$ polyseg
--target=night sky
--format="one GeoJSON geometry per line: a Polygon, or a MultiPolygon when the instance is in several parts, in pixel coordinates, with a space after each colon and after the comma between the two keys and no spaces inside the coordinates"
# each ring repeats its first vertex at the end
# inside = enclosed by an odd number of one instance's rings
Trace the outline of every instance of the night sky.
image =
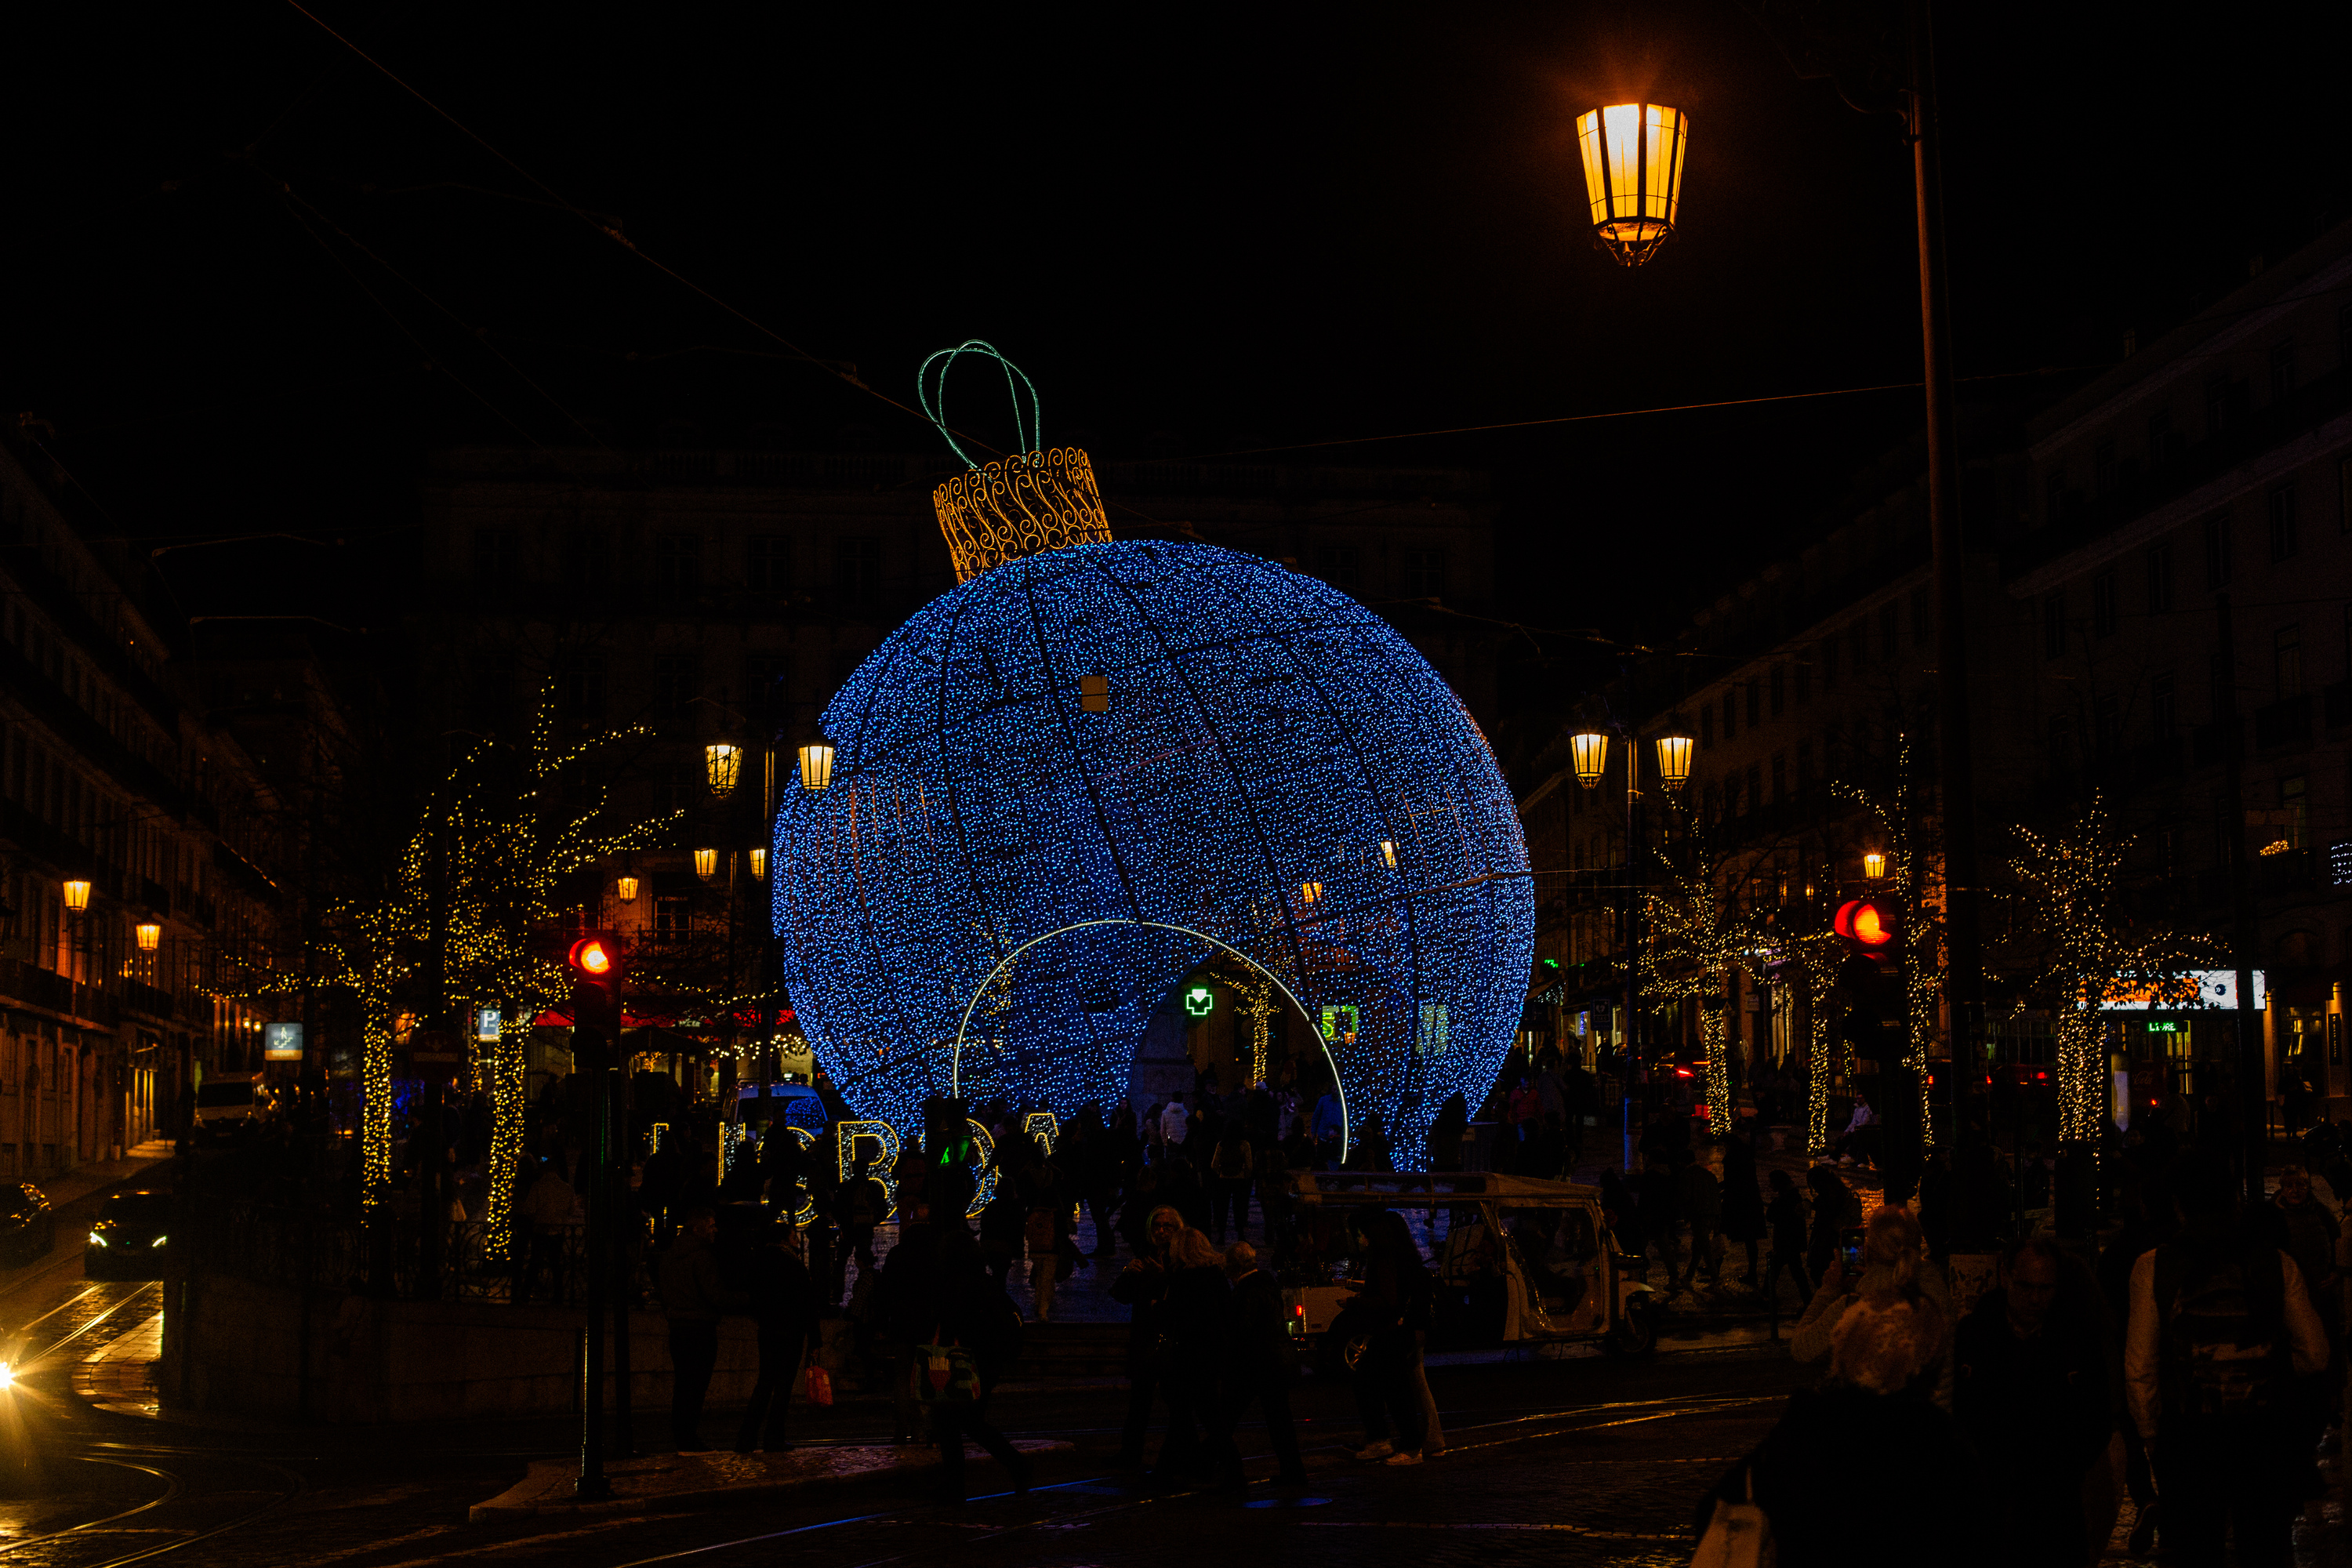
{"type": "MultiPolygon", "coordinates": [[[[361,584],[412,520],[419,454],[442,442],[651,445],[677,418],[727,445],[765,422],[807,444],[929,450],[930,431],[777,340],[907,403],[922,356],[970,335],[992,340],[1039,383],[1047,441],[1079,439],[1101,459],[1210,453],[1914,379],[1919,353],[1908,154],[1894,120],[1850,111],[1826,82],[1800,80],[1748,12],[1727,0],[1607,5],[1000,8],[352,5],[316,12],[557,195],[436,117],[289,5],[41,8],[16,17],[7,91],[10,309],[0,316],[5,395],[55,426],[55,450],[127,535],[155,542],[283,531],[346,542],[340,550],[182,552],[171,569],[193,599],[276,594],[365,621],[386,609],[361,584]],[[1682,229],[1648,268],[1628,273],[1591,247],[1571,132],[1580,110],[1642,95],[1685,108],[1694,120],[1682,229]],[[777,334],[761,332],[645,260],[656,259],[777,334]],[[562,203],[618,224],[637,255],[562,203]]],[[[1940,24],[1958,373],[1975,378],[2038,370],[2051,393],[2244,277],[2249,254],[2284,249],[2348,211],[2343,36],[2332,6],[1947,5],[1940,24]]],[[[1286,452],[1280,460],[1460,464],[1496,473],[1514,615],[1649,637],[1792,539],[1858,466],[1917,427],[1917,395],[1897,394],[1286,452]]]]}

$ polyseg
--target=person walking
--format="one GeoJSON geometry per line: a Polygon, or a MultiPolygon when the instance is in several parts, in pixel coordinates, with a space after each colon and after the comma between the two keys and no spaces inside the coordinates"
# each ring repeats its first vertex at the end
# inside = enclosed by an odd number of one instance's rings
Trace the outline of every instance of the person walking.
{"type": "Polygon", "coordinates": [[[1680,1227],[1678,1184],[1664,1157],[1653,1152],[1638,1183],[1637,1194],[1642,1230],[1646,1247],[1654,1247],[1665,1267],[1667,1295],[1681,1289],[1676,1278],[1676,1234],[1680,1227]]]}
{"type": "Polygon", "coordinates": [[[1049,1188],[1034,1194],[1024,1220],[1023,1239],[1029,1264],[1030,1281],[1039,1323],[1050,1321],[1055,1293],[1063,1262],[1062,1250],[1069,1237],[1068,1211],[1049,1188]]]}
{"type": "Polygon", "coordinates": [[[1158,1124],[1165,1159],[1171,1162],[1181,1158],[1185,1152],[1183,1146],[1189,1134],[1190,1123],[1182,1093],[1172,1094],[1160,1113],[1158,1124]]]}
{"type": "Polygon", "coordinates": [[[847,1258],[856,1258],[861,1276],[875,1271],[877,1261],[872,1244],[876,1229],[890,1210],[889,1197],[881,1182],[872,1173],[867,1161],[861,1156],[854,1163],[849,1178],[841,1184],[836,1198],[836,1218],[840,1234],[841,1268],[845,1277],[847,1258]]]}
{"type": "Polygon", "coordinates": [[[1213,1243],[1223,1246],[1228,1216],[1232,1221],[1235,1241],[1245,1239],[1252,1177],[1255,1170],[1254,1152],[1246,1130],[1238,1118],[1229,1118],[1223,1122],[1211,1159],[1210,1234],[1213,1243]]]}
{"type": "Polygon", "coordinates": [[[1721,1184],[1721,1232],[1727,1239],[1744,1247],[1746,1268],[1744,1282],[1751,1291],[1759,1286],[1759,1243],[1766,1237],[1766,1209],[1758,1180],[1752,1127],[1743,1122],[1734,1128],[1723,1144],[1723,1172],[1721,1184]]]}
{"type": "Polygon", "coordinates": [[[1286,1332],[1280,1285],[1259,1263],[1255,1250],[1247,1242],[1235,1242],[1225,1253],[1224,1268],[1232,1286],[1226,1332],[1224,1373],[1212,1441],[1218,1483],[1230,1492],[1240,1492],[1245,1485],[1235,1432],[1242,1415],[1253,1400],[1258,1405],[1277,1463],[1276,1484],[1287,1487],[1305,1485],[1307,1479],[1294,1428],[1289,1399],[1293,1356],[1286,1332]]]}
{"type": "MultiPolygon", "coordinates": [[[[1856,1302],[1874,1297],[1931,1301],[1946,1324],[1952,1319],[1949,1291],[1943,1271],[1927,1267],[1924,1235],[1916,1218],[1906,1209],[1885,1205],[1874,1213],[1864,1227],[1861,1273],[1849,1278],[1843,1258],[1833,1260],[1790,1339],[1792,1358],[1803,1364],[1830,1361],[1837,1322],[1856,1302]]],[[[1951,1370],[1948,1360],[1939,1370],[1935,1394],[1937,1404],[1948,1410],[1951,1398],[1951,1370]]]]}
{"type": "Polygon", "coordinates": [[[2004,1261],[2002,1284],[1985,1293],[1960,1324],[1955,1340],[1953,1413],[1958,1428],[1985,1463],[1986,1500],[2000,1515],[2000,1561],[2027,1568],[2080,1568],[2089,1558],[2084,1503],[2086,1477],[2106,1458],[2114,1426],[2102,1309],[2088,1273],[2045,1237],[2017,1245],[2004,1261]]]}
{"type": "Polygon", "coordinates": [[[1774,1195],[1765,1215],[1771,1237],[1762,1293],[1769,1302],[1776,1299],[1779,1280],[1784,1271],[1794,1275],[1801,1309],[1813,1294],[1812,1283],[1806,1267],[1806,1216],[1802,1198],[1788,1172],[1775,1169],[1769,1178],[1774,1195]]]}
{"type": "Polygon", "coordinates": [[[1419,1367],[1419,1332],[1428,1326],[1433,1289],[1402,1215],[1383,1209],[1366,1217],[1366,1281],[1357,1300],[1364,1317],[1367,1344],[1355,1368],[1354,1385],[1367,1441],[1354,1458],[1397,1467],[1423,1464],[1427,1434],[1422,1387],[1416,1377],[1419,1367]]]}
{"type": "MultiPolygon", "coordinates": [[[[1695,1160],[1682,1169],[1675,1178],[1676,1201],[1681,1218],[1688,1226],[1690,1237],[1690,1261],[1685,1283],[1694,1289],[1703,1262],[1711,1286],[1719,1279],[1721,1254],[1718,1234],[1725,1207],[1721,1183],[1706,1163],[1695,1160]]],[[[1751,1168],[1750,1191],[1754,1187],[1751,1168]]]]}
{"type": "Polygon", "coordinates": [[[709,1207],[687,1209],[671,1247],[660,1264],[658,1285],[667,1325],[668,1348],[673,1370],[672,1431],[676,1451],[682,1456],[704,1453],[699,1436],[701,1415],[718,1355],[719,1324],[728,1304],[721,1288],[716,1254],[712,1245],[717,1233],[716,1215],[709,1207]]]}
{"type": "Polygon", "coordinates": [[[1198,1227],[1186,1226],[1170,1245],[1167,1291],[1162,1326],[1169,1355],[1165,1394],[1170,1411],[1170,1430],[1150,1473],[1155,1481],[1177,1482],[1207,1479],[1212,1455],[1205,1436],[1218,1409],[1217,1383],[1223,1363],[1230,1287],[1224,1272],[1223,1254],[1198,1227]]]}
{"type": "Polygon", "coordinates": [[[770,1225],[751,1263],[750,1310],[758,1329],[758,1376],[735,1442],[735,1452],[782,1451],[790,1446],[781,1439],[785,1419],[796,1390],[805,1356],[814,1350],[816,1330],[815,1289],[808,1268],[788,1245],[789,1223],[770,1225]]]}
{"type": "Polygon", "coordinates": [[[1812,1194],[1811,1231],[1806,1252],[1806,1263],[1814,1280],[1824,1279],[1837,1248],[1841,1230],[1860,1221],[1859,1204],[1832,1163],[1824,1159],[1812,1166],[1805,1180],[1812,1194]]]}
{"type": "Polygon", "coordinates": [[[2328,1342],[2297,1264],[2286,1252],[2244,1233],[2235,1182],[2226,1163],[2200,1157],[2176,1173],[2174,1193],[2182,1225],[2178,1236],[2140,1257],[2132,1267],[2124,1372],[2131,1413],[2147,1449],[2161,1502],[2159,1542],[2167,1562],[2186,1568],[2221,1568],[2231,1536],[2240,1568],[2283,1568],[2291,1559],[2293,1519],[2315,1478],[2299,1379],[2313,1377],[2328,1364],[2328,1342]]]}
{"type": "Polygon", "coordinates": [[[1169,1249],[1185,1227],[1181,1215],[1172,1207],[1161,1205],[1149,1211],[1139,1237],[1130,1238],[1135,1256],[1109,1288],[1113,1300],[1131,1308],[1127,1364],[1130,1396],[1118,1466],[1129,1469],[1141,1469],[1155,1392],[1165,1397],[1170,1373],[1170,1345],[1163,1331],[1169,1280],[1169,1249]]]}
{"type": "Polygon", "coordinates": [[[578,1222],[578,1196],[557,1163],[550,1163],[540,1170],[524,1196],[520,1212],[527,1247],[526,1263],[518,1280],[515,1297],[516,1305],[526,1304],[535,1279],[544,1270],[551,1304],[566,1305],[570,1296],[566,1255],[578,1222]]]}
{"type": "Polygon", "coordinates": [[[971,1358],[979,1384],[971,1399],[936,1398],[930,1404],[933,1435],[941,1460],[940,1496],[944,1502],[960,1507],[965,1500],[965,1444],[975,1443],[1004,1467],[1016,1496],[1027,1496],[1034,1479],[1032,1463],[989,1418],[988,1404],[994,1388],[1018,1358],[1024,1328],[1018,1310],[997,1281],[982,1266],[970,1233],[959,1225],[943,1229],[926,1269],[925,1296],[932,1305],[934,1342],[960,1347],[971,1358]]]}

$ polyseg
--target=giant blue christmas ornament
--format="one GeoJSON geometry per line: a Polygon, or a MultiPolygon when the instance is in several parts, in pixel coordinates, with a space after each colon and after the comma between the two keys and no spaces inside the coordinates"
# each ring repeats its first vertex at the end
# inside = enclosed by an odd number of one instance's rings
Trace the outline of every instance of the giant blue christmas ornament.
{"type": "Polygon", "coordinates": [[[1531,959],[1533,911],[1525,847],[1511,798],[1482,734],[1435,670],[1383,621],[1334,588],[1266,561],[1205,544],[1110,541],[1082,452],[1033,450],[961,476],[936,497],[963,583],[917,614],[855,671],[823,715],[835,752],[828,787],[791,791],[775,824],[773,910],[791,998],[821,1064],[853,1106],[913,1137],[929,1095],[1034,1101],[1059,1114],[1123,1098],[1146,1026],[1213,949],[1171,925],[1225,942],[1276,978],[1309,1013],[1290,1032],[1323,1034],[1358,1136],[1376,1111],[1404,1164],[1415,1164],[1435,1109],[1458,1089],[1475,1104],[1511,1048],[1531,959]],[[1104,921],[1036,943],[990,981],[1004,958],[1048,931],[1104,921]]]}

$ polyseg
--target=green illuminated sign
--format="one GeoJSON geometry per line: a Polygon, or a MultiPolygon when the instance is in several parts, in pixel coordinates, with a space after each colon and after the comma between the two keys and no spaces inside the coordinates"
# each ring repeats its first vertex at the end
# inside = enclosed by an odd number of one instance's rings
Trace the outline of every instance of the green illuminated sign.
{"type": "Polygon", "coordinates": [[[2181,1026],[2178,1020],[2151,1020],[2145,1023],[2144,1026],[2147,1031],[2159,1033],[2177,1033],[2181,1031],[2181,1026]]]}
{"type": "Polygon", "coordinates": [[[1358,1030],[1358,1012],[1353,1005],[1339,1005],[1321,1008],[1321,1032],[1325,1041],[1334,1043],[1353,1043],[1358,1030]]]}
{"type": "Polygon", "coordinates": [[[1197,985],[1186,991],[1182,999],[1185,1009],[1192,1017],[1202,1018],[1210,1016],[1214,1006],[1213,992],[1206,985],[1197,985]]]}

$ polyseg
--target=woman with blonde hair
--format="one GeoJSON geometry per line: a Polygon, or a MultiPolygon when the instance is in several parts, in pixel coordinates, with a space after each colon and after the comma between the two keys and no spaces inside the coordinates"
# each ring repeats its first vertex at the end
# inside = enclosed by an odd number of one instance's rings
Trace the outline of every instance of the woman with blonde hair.
{"type": "Polygon", "coordinates": [[[1732,1468],[1700,1504],[1698,1523],[1704,1531],[1720,1503],[1752,1502],[1765,1516],[1780,1568],[1826,1568],[1853,1562],[1858,1543],[1896,1548],[1906,1564],[1950,1568],[1984,1562],[1979,1535],[1987,1511],[1970,1456],[1948,1415],[1927,1397],[1926,1387],[1949,1360],[1950,1318],[1936,1300],[1890,1289],[1854,1296],[1842,1308],[1829,1334],[1830,1375],[1819,1388],[1796,1392],[1779,1424],[1748,1458],[1732,1468]]]}
{"type": "MultiPolygon", "coordinates": [[[[1811,1364],[1831,1359],[1834,1331],[1853,1303],[1864,1299],[1892,1299],[1932,1304],[1946,1325],[1953,1321],[1948,1287],[1939,1271],[1927,1265],[1925,1235],[1909,1209],[1889,1205],[1874,1211],[1864,1223],[1860,1272],[1849,1276],[1843,1255],[1833,1260],[1798,1324],[1790,1345],[1793,1359],[1811,1364]]],[[[1938,1370],[1935,1389],[1936,1402],[1948,1411],[1951,1401],[1948,1356],[1938,1370]]]]}

